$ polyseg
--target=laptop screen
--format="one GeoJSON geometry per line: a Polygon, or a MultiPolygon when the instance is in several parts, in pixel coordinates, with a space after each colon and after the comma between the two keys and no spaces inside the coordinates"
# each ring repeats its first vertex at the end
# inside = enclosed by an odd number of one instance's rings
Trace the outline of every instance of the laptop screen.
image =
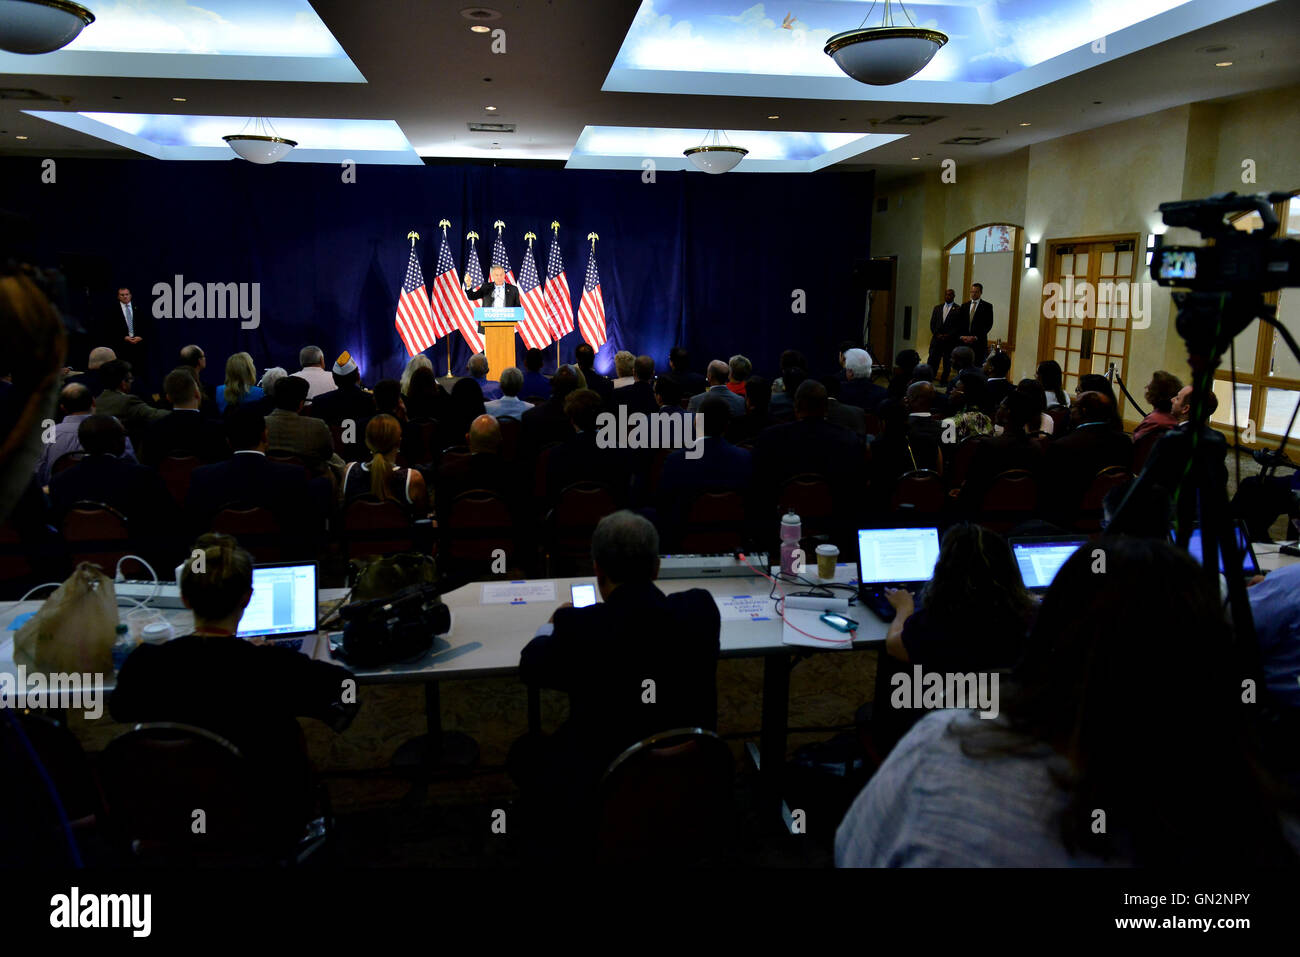
{"type": "Polygon", "coordinates": [[[939,537],[936,527],[921,528],[859,529],[858,534],[860,581],[864,584],[925,582],[931,580],[939,552],[939,537]]]}
{"type": "Polygon", "coordinates": [[[1028,590],[1045,590],[1050,586],[1060,568],[1074,553],[1080,545],[1087,541],[1087,537],[1058,537],[1046,539],[1011,539],[1010,543],[1025,586],[1028,590]]]}
{"type": "Polygon", "coordinates": [[[310,633],[316,631],[318,618],[317,568],[315,563],[254,565],[252,598],[241,619],[237,633],[239,637],[276,636],[310,633]]]}
{"type": "MultiPolygon", "coordinates": [[[[1242,569],[1248,575],[1255,575],[1259,573],[1259,566],[1250,543],[1244,524],[1239,521],[1236,524],[1237,546],[1242,555],[1242,569]]],[[[1203,565],[1203,551],[1201,531],[1200,527],[1196,527],[1192,529],[1187,548],[1189,554],[1203,565]]],[[[1222,574],[1222,555],[1216,555],[1216,568],[1222,574]]],[[[1171,538],[1176,541],[1176,532],[1171,531],[1171,538]]]]}

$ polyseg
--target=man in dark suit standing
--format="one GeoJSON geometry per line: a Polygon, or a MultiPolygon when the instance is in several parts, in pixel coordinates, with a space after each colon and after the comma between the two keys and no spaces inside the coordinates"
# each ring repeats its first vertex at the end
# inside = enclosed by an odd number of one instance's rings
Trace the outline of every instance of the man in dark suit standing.
{"type": "MultiPolygon", "coordinates": [[[[519,290],[517,286],[506,281],[506,271],[503,266],[493,265],[489,271],[489,280],[477,289],[471,289],[472,282],[467,272],[465,278],[465,285],[468,299],[472,301],[481,300],[484,308],[518,307],[521,303],[519,290]]],[[[483,331],[480,323],[478,332],[483,331]]]]}
{"type": "Polygon", "coordinates": [[[972,283],[970,290],[970,300],[961,307],[958,337],[961,343],[970,347],[975,353],[975,362],[977,366],[982,364],[988,353],[988,336],[993,324],[993,306],[982,299],[982,283],[972,283]]]}
{"type": "Polygon", "coordinates": [[[659,569],[659,538],[651,522],[627,510],[603,517],[593,534],[590,550],[601,601],[582,609],[562,604],[521,653],[520,676],[529,685],[563,690],[570,698],[569,720],[550,738],[524,737],[512,749],[508,765],[528,799],[542,802],[549,830],[573,834],[550,817],[552,810],[564,816],[565,824],[591,827],[591,808],[602,772],[622,750],[655,733],[682,727],[716,728],[716,675],[721,617],[711,594],[700,588],[665,594],[655,584],[659,569]],[[647,697],[647,681],[653,682],[654,695],[647,697]]]}
{"type": "Polygon", "coordinates": [[[99,330],[100,343],[113,349],[117,358],[130,362],[142,375],[147,373],[148,350],[152,339],[147,308],[137,308],[129,288],[122,287],[117,290],[117,302],[106,315],[99,330]]]}
{"type": "Polygon", "coordinates": [[[948,361],[950,353],[955,341],[949,330],[949,320],[960,307],[955,301],[955,290],[947,289],[944,295],[944,301],[933,308],[930,323],[931,340],[926,364],[941,374],[940,382],[946,382],[949,374],[948,361]]]}

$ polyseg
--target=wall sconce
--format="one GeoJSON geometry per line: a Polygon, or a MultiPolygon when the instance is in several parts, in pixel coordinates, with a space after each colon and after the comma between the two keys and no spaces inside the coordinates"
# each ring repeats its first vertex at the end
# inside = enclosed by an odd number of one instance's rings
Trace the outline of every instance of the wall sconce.
{"type": "Polygon", "coordinates": [[[1024,268],[1029,269],[1036,268],[1038,256],[1039,243],[1026,242],[1024,253],[1024,268]]]}
{"type": "Polygon", "coordinates": [[[1160,239],[1159,234],[1149,233],[1146,238],[1146,253],[1145,262],[1147,266],[1150,266],[1155,251],[1158,247],[1160,243],[1160,239]]]}

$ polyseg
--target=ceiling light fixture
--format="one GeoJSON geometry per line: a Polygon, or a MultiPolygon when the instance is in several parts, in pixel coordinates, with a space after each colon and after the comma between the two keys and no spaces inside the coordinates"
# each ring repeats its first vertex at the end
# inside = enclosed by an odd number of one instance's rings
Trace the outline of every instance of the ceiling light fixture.
{"type": "Polygon", "coordinates": [[[23,140],[27,140],[29,136],[19,134],[15,136],[16,139],[23,140]]]}
{"type": "Polygon", "coordinates": [[[63,48],[77,38],[84,27],[94,22],[95,17],[87,8],[69,0],[0,0],[0,49],[19,54],[44,54],[63,48]]]}
{"type": "Polygon", "coordinates": [[[780,118],[779,114],[771,114],[766,117],[770,120],[776,120],[780,118]]]}
{"type": "Polygon", "coordinates": [[[183,97],[172,97],[172,102],[181,102],[179,103],[187,102],[187,98],[183,97]]]}
{"type": "Polygon", "coordinates": [[[1022,127],[1027,127],[1031,126],[1031,122],[1022,122],[1018,125],[1022,127]]]}
{"type": "MultiPolygon", "coordinates": [[[[223,136],[222,138],[238,156],[250,162],[261,165],[273,164],[281,159],[298,145],[297,141],[278,136],[269,121],[259,118],[248,121],[254,124],[253,131],[223,136]]],[[[246,123],[245,130],[249,129],[246,123]]]]}
{"type": "Polygon", "coordinates": [[[824,50],[848,76],[862,83],[879,86],[895,84],[916,76],[948,41],[948,35],[936,30],[916,27],[902,3],[898,3],[911,26],[896,26],[893,21],[890,0],[886,0],[880,26],[845,31],[834,35],[827,40],[824,50]]]}
{"type": "Polygon", "coordinates": [[[720,174],[730,171],[748,154],[749,150],[731,144],[728,137],[725,144],[721,140],[726,137],[725,131],[712,130],[707,133],[700,145],[685,150],[684,154],[696,168],[707,173],[720,174]],[[709,136],[710,132],[712,136],[711,142],[709,136]]]}
{"type": "Polygon", "coordinates": [[[481,24],[475,24],[469,28],[471,31],[479,34],[490,32],[490,28],[481,24]]]}
{"type": "Polygon", "coordinates": [[[497,111],[498,107],[491,105],[487,106],[485,106],[485,110],[488,111],[497,111]]]}
{"type": "Polygon", "coordinates": [[[1233,61],[1221,61],[1215,63],[1215,67],[1229,67],[1233,65],[1233,61]]]}

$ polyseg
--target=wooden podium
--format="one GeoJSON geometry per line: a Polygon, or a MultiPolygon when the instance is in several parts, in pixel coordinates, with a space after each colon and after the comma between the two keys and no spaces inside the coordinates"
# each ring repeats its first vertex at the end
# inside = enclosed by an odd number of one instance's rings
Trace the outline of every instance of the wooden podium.
{"type": "Polygon", "coordinates": [[[514,339],[516,323],[524,319],[524,311],[522,307],[475,307],[474,312],[474,319],[482,325],[485,338],[485,354],[489,364],[488,381],[499,381],[500,375],[504,369],[516,365],[516,352],[514,339]]]}

